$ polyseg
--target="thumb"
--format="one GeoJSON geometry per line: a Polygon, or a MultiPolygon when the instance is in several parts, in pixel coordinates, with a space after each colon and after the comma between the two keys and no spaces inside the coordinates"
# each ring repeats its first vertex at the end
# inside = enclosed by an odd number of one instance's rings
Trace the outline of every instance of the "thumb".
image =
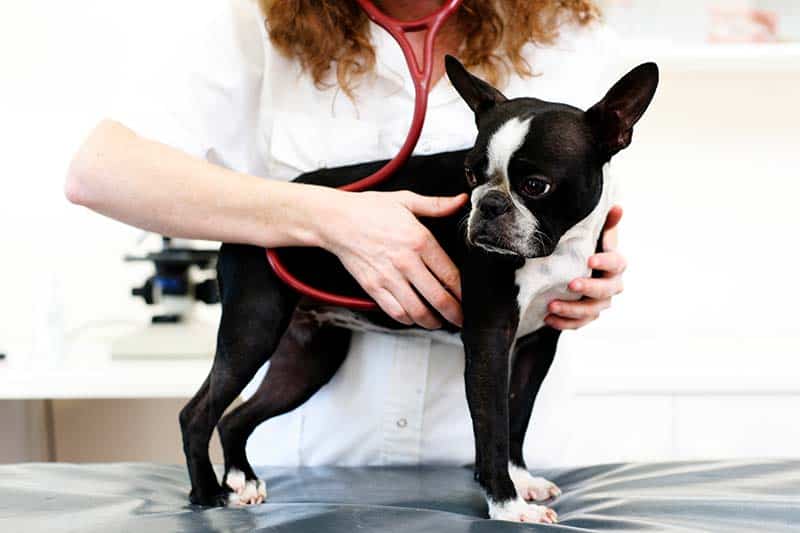
{"type": "Polygon", "coordinates": [[[424,196],[409,192],[404,192],[400,198],[400,202],[416,215],[427,217],[438,217],[447,216],[453,214],[465,204],[467,200],[467,195],[463,193],[459,195],[451,197],[444,197],[424,196]]]}
{"type": "Polygon", "coordinates": [[[602,245],[603,251],[608,252],[616,250],[617,246],[617,236],[616,232],[611,232],[619,223],[622,217],[623,211],[621,207],[615,204],[609,211],[603,230],[602,245]]]}
{"type": "Polygon", "coordinates": [[[623,213],[622,207],[618,205],[614,205],[609,210],[605,224],[603,228],[604,231],[610,230],[616,227],[619,223],[622,217],[623,213]]]}

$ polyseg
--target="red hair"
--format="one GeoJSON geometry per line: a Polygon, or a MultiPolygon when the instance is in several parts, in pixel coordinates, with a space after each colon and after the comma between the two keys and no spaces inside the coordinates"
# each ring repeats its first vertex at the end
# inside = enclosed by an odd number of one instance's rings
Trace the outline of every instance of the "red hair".
{"type": "MultiPolygon", "coordinates": [[[[350,96],[355,81],[374,67],[375,54],[369,39],[369,20],[355,0],[322,1],[318,0],[258,0],[267,21],[267,27],[271,41],[280,52],[299,60],[320,88],[331,67],[335,63],[337,84],[350,96]]],[[[511,68],[520,76],[530,76],[533,72],[521,53],[526,43],[551,44],[558,36],[560,26],[565,23],[585,25],[599,17],[598,7],[590,0],[465,0],[456,16],[460,34],[465,36],[458,56],[468,68],[477,68],[490,83],[499,84],[511,68]]]]}

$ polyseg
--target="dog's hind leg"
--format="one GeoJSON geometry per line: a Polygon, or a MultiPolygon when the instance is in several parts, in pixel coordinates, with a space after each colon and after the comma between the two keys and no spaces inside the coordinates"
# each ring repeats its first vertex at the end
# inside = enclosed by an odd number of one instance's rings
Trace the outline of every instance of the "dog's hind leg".
{"type": "Polygon", "coordinates": [[[269,368],[257,391],[250,399],[230,412],[220,421],[218,429],[225,456],[225,477],[223,483],[237,495],[230,500],[243,504],[261,503],[266,497],[266,488],[263,482],[257,478],[246,456],[245,450],[247,439],[258,425],[269,419],[291,411],[304,403],[333,377],[345,358],[349,347],[351,331],[331,326],[321,326],[298,311],[270,362],[269,368]]]}
{"type": "Polygon", "coordinates": [[[560,489],[553,483],[543,478],[532,476],[527,470],[523,455],[523,445],[535,400],[544,379],[553,361],[561,331],[546,326],[519,339],[515,347],[509,393],[510,443],[510,455],[509,472],[518,494],[527,500],[542,501],[560,495],[560,489]]]}
{"type": "Polygon", "coordinates": [[[226,504],[229,491],[222,488],[218,482],[209,458],[208,445],[214,428],[225,410],[273,353],[288,325],[298,297],[280,281],[268,266],[264,249],[252,246],[224,244],[221,248],[218,263],[218,275],[222,305],[222,316],[218,334],[215,358],[208,377],[198,392],[182,410],[180,416],[184,450],[192,488],[189,501],[199,505],[213,506],[226,504]]]}

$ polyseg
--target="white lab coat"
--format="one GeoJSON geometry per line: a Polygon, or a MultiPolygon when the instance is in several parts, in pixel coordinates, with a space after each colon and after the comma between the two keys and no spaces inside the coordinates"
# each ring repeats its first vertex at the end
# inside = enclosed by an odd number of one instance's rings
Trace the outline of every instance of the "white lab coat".
{"type": "MultiPolygon", "coordinates": [[[[249,0],[228,0],[199,4],[171,43],[156,66],[133,74],[112,117],[139,133],[227,167],[272,179],[288,180],[305,171],[392,157],[403,143],[411,118],[414,92],[400,49],[388,34],[373,24],[371,28],[377,59],[375,73],[359,82],[354,102],[335,87],[319,89],[297,63],[280,55],[269,44],[258,9],[249,0]]],[[[330,383],[304,405],[293,412],[262,424],[248,441],[248,454],[255,465],[343,465],[437,463],[466,464],[473,460],[473,437],[463,384],[463,350],[458,346],[442,344],[425,339],[373,333],[355,333],[348,358],[330,383]]],[[[586,107],[599,100],[610,86],[609,59],[614,52],[614,40],[604,27],[589,29],[564,28],[557,44],[548,47],[526,46],[525,54],[537,75],[529,78],[512,77],[503,91],[508,97],[531,96],[586,107]]],[[[473,116],[445,77],[432,89],[426,122],[415,155],[470,147],[476,133],[473,116]]],[[[530,465],[556,464],[573,430],[558,423],[560,400],[570,388],[558,360],[540,395],[525,448],[530,465]]],[[[261,370],[243,396],[251,395],[265,369],[261,370]]]]}

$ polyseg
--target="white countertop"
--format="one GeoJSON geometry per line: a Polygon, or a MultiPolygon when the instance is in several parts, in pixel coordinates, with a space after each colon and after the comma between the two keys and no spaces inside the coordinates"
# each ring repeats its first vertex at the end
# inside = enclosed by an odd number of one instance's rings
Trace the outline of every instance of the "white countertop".
{"type": "MultiPolygon", "coordinates": [[[[578,395],[726,395],[733,394],[800,395],[800,336],[788,334],[763,335],[759,337],[717,333],[700,336],[682,332],[659,331],[651,332],[622,332],[598,328],[564,335],[559,348],[560,357],[567,358],[569,387],[578,395]]],[[[110,357],[108,334],[85,338],[72,346],[62,361],[35,363],[15,360],[12,354],[0,364],[0,399],[182,398],[192,396],[206,377],[211,365],[211,358],[134,360],[115,360],[110,357]]]]}
{"type": "MultiPolygon", "coordinates": [[[[0,399],[84,399],[107,398],[178,398],[191,397],[203,382],[211,366],[211,357],[187,357],[140,359],[112,359],[111,354],[111,341],[121,335],[135,331],[137,327],[123,327],[101,328],[92,331],[66,346],[64,357],[54,360],[44,360],[18,352],[10,352],[5,360],[0,362],[0,399]]],[[[209,325],[212,340],[215,326],[209,325]]]]}
{"type": "Polygon", "coordinates": [[[109,361],[105,364],[90,368],[48,368],[7,371],[7,363],[0,364],[0,399],[83,399],[116,398],[177,398],[192,397],[205,378],[211,365],[211,361],[175,361],[147,362],[135,361],[109,361]]]}

